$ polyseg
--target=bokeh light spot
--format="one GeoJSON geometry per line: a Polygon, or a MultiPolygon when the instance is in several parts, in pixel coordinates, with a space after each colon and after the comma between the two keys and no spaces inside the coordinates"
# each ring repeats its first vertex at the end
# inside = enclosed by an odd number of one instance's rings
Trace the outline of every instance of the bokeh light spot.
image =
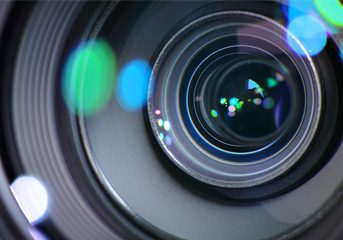
{"type": "Polygon", "coordinates": [[[37,178],[30,176],[20,176],[12,183],[10,187],[13,194],[19,206],[29,222],[33,224],[37,223],[42,220],[46,213],[48,208],[48,195],[47,191],[45,187],[37,178]]]}
{"type": "Polygon", "coordinates": [[[234,97],[230,99],[230,105],[234,106],[238,103],[239,99],[235,97],[234,97]]]}
{"type": "Polygon", "coordinates": [[[260,98],[255,98],[254,100],[253,98],[253,103],[256,105],[261,105],[262,103],[262,99],[260,98]]]}
{"type": "Polygon", "coordinates": [[[236,107],[231,105],[231,106],[228,107],[229,112],[235,112],[236,111],[236,107]]]}
{"type": "Polygon", "coordinates": [[[123,67],[119,75],[117,88],[116,89],[116,94],[118,101],[123,109],[130,111],[134,111],[139,109],[145,105],[147,100],[147,95],[148,85],[151,73],[151,68],[147,62],[143,60],[133,60],[123,67]]]}
{"type": "Polygon", "coordinates": [[[212,109],[211,111],[211,115],[213,118],[217,118],[218,116],[218,112],[216,110],[212,109]]]}
{"type": "Polygon", "coordinates": [[[269,88],[273,88],[277,86],[278,84],[277,80],[273,79],[275,78],[269,77],[271,78],[267,78],[267,85],[269,88]]]}
{"type": "Polygon", "coordinates": [[[343,26],[343,7],[342,3],[338,0],[314,0],[315,4],[321,15],[328,21],[333,24],[337,26],[343,26]]]}
{"type": "Polygon", "coordinates": [[[223,97],[223,98],[220,99],[220,104],[222,105],[226,105],[227,103],[227,99],[223,97]]]}
{"type": "Polygon", "coordinates": [[[165,142],[168,146],[172,145],[172,140],[170,136],[168,134],[165,138],[165,142]]]}
{"type": "Polygon", "coordinates": [[[236,112],[230,112],[229,110],[228,115],[230,117],[234,117],[236,114],[236,112]]]}
{"type": "Polygon", "coordinates": [[[164,134],[162,133],[159,134],[159,138],[162,142],[164,139],[164,134]]]}
{"type": "Polygon", "coordinates": [[[276,73],[276,80],[279,82],[281,82],[285,80],[282,74],[278,73],[276,73]]]}
{"type": "Polygon", "coordinates": [[[116,58],[110,46],[105,42],[100,40],[98,41],[91,41],[80,44],[72,53],[67,60],[63,73],[62,80],[62,94],[66,104],[71,112],[77,113],[80,109],[85,115],[94,113],[102,109],[111,98],[113,93],[113,89],[115,84],[116,66],[116,58]]]}
{"type": "Polygon", "coordinates": [[[162,114],[161,113],[161,112],[158,108],[156,111],[155,109],[155,114],[158,115],[162,114]]]}
{"type": "Polygon", "coordinates": [[[163,127],[163,120],[162,119],[158,119],[157,122],[157,123],[159,127],[163,127]]]}
{"type": "Polygon", "coordinates": [[[196,96],[195,101],[198,102],[202,101],[202,97],[200,96],[196,96]]]}
{"type": "Polygon", "coordinates": [[[237,103],[236,106],[236,107],[238,110],[241,109],[244,104],[244,101],[241,101],[237,103]]]}
{"type": "Polygon", "coordinates": [[[310,15],[300,16],[295,18],[291,20],[288,26],[288,30],[287,39],[289,46],[297,53],[303,56],[306,56],[306,52],[311,56],[314,56],[321,52],[325,46],[327,41],[326,30],[325,26],[317,19],[310,15]],[[295,38],[302,44],[306,51],[303,50],[299,44],[298,44],[294,38],[295,38]]]}
{"type": "Polygon", "coordinates": [[[270,97],[269,97],[263,100],[263,106],[265,109],[269,109],[268,110],[273,108],[274,106],[274,100],[270,97]]]}
{"type": "Polygon", "coordinates": [[[169,131],[171,127],[171,126],[169,121],[165,121],[163,125],[163,126],[165,130],[165,131],[169,131]]]}

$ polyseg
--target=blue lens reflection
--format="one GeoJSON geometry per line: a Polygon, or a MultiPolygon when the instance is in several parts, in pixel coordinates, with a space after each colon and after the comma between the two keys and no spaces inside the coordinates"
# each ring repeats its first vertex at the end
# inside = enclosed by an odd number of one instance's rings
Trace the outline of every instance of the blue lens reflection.
{"type": "Polygon", "coordinates": [[[316,13],[316,8],[312,0],[289,0],[288,4],[287,12],[285,7],[283,12],[287,15],[289,24],[288,26],[288,30],[291,34],[287,34],[287,40],[290,47],[298,54],[304,56],[307,54],[314,56],[318,54],[322,51],[326,44],[327,40],[327,36],[326,34],[327,30],[323,23],[319,19],[316,13]],[[303,45],[304,49],[301,48],[294,38],[294,37],[303,45]]]}
{"type": "Polygon", "coordinates": [[[288,29],[289,33],[287,35],[287,40],[290,47],[297,53],[305,57],[307,51],[310,56],[314,56],[318,54],[322,51],[325,46],[327,41],[326,30],[325,26],[318,20],[314,17],[310,15],[305,15],[303,16],[299,16],[289,22],[288,29]],[[294,38],[295,38],[304,46],[305,50],[301,48],[294,38]]]}
{"type": "Polygon", "coordinates": [[[123,67],[119,75],[117,87],[116,92],[117,99],[119,103],[124,110],[133,111],[138,110],[146,104],[147,99],[147,95],[148,85],[151,73],[151,67],[146,61],[142,60],[133,60],[123,67]]]}
{"type": "MultiPolygon", "coordinates": [[[[315,8],[313,0],[289,0],[288,2],[288,6],[289,7],[284,9],[284,13],[288,16],[289,21],[290,21],[300,16],[308,15],[312,13],[315,8]]],[[[287,6],[287,5],[285,5],[283,6],[287,6]]]]}

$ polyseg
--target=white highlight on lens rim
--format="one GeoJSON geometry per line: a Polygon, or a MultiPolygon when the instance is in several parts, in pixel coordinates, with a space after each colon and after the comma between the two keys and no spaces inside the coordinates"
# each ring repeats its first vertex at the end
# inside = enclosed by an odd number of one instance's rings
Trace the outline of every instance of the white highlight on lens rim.
{"type": "Polygon", "coordinates": [[[13,194],[19,206],[26,217],[31,224],[35,224],[41,221],[45,217],[48,207],[48,193],[46,188],[37,178],[30,176],[20,176],[12,183],[10,187],[13,194]]]}
{"type": "Polygon", "coordinates": [[[48,239],[43,233],[38,230],[34,228],[30,228],[29,231],[30,234],[33,240],[48,240],[48,239]]]}

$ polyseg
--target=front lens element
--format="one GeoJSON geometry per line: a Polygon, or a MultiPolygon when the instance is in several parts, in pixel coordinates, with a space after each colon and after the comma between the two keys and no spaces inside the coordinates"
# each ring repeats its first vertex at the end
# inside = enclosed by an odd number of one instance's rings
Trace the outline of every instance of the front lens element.
{"type": "MultiPolygon", "coordinates": [[[[286,38],[287,30],[275,21],[262,16],[246,12],[221,12],[198,19],[181,30],[170,40],[162,51],[153,69],[153,76],[149,85],[148,113],[152,128],[162,148],[172,161],[187,173],[198,180],[214,185],[235,188],[255,186],[266,182],[280,175],[294,165],[306,151],[314,136],[320,119],[321,109],[321,87],[314,64],[310,55],[304,56],[296,54],[289,46],[286,38]]],[[[299,44],[299,48],[305,48],[299,44]]]]}

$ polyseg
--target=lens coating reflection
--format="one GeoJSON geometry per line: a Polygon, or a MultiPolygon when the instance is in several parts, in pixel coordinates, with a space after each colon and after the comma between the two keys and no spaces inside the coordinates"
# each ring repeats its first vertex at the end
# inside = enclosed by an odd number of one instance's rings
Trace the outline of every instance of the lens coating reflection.
{"type": "Polygon", "coordinates": [[[123,109],[129,111],[133,111],[138,110],[146,104],[147,98],[147,93],[149,80],[151,73],[151,68],[147,62],[143,60],[133,60],[124,66],[120,73],[116,90],[117,99],[119,103],[123,109]]]}
{"type": "Polygon", "coordinates": [[[80,111],[84,114],[89,115],[101,110],[108,102],[112,98],[115,81],[116,67],[116,57],[110,46],[104,41],[99,40],[95,41],[91,41],[80,44],[72,53],[69,57],[64,67],[62,83],[62,91],[65,102],[71,112],[76,113],[80,111]]]}
{"type": "Polygon", "coordinates": [[[307,54],[314,56],[318,54],[322,51],[326,44],[327,40],[326,33],[326,29],[322,22],[316,18],[310,15],[303,15],[305,16],[300,16],[291,20],[288,26],[288,30],[287,39],[290,46],[297,53],[304,56],[307,54]],[[306,52],[297,44],[295,39],[297,39],[303,46],[305,48],[306,52]]]}
{"type": "MultiPolygon", "coordinates": [[[[297,95],[294,86],[299,79],[290,75],[293,71],[274,59],[266,56],[257,56],[249,54],[239,53],[223,56],[209,63],[204,62],[198,68],[199,75],[194,74],[194,94],[190,94],[192,99],[189,99],[190,105],[195,107],[189,109],[193,123],[199,130],[204,137],[208,139],[215,139],[236,148],[237,151],[248,151],[264,147],[282,137],[285,126],[290,124],[288,117],[294,115],[294,107],[296,103],[301,106],[302,95],[297,95]]],[[[191,86],[189,91],[193,91],[191,86]]]]}
{"type": "Polygon", "coordinates": [[[209,81],[218,82],[218,85],[214,86],[215,93],[211,102],[205,103],[211,108],[218,108],[219,117],[210,124],[216,128],[218,125],[223,129],[218,129],[217,132],[221,132],[223,130],[227,133],[232,133],[237,136],[240,135],[244,138],[256,138],[265,137],[277,131],[283,124],[290,110],[291,103],[289,90],[286,81],[276,81],[277,74],[281,75],[284,80],[285,76],[268,65],[258,62],[252,60],[248,60],[247,62],[233,69],[228,72],[224,72],[222,76],[218,75],[218,79],[209,79],[209,81]],[[276,111],[276,104],[282,105],[282,113],[276,111]],[[222,104],[223,99],[229,99],[228,103],[222,104]],[[283,116],[277,120],[276,115],[283,116]]]}

